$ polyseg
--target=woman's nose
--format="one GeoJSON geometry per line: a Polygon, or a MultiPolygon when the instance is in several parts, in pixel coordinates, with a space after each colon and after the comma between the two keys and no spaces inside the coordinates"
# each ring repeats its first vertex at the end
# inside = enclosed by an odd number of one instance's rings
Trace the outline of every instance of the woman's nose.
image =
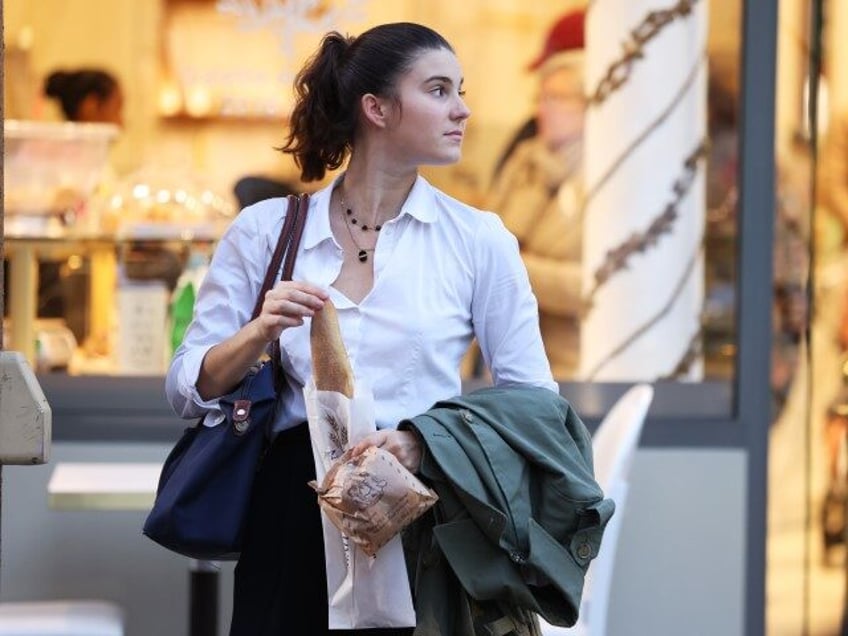
{"type": "Polygon", "coordinates": [[[471,112],[467,105],[462,97],[458,97],[457,105],[454,110],[454,118],[458,120],[464,120],[470,117],[471,112]]]}

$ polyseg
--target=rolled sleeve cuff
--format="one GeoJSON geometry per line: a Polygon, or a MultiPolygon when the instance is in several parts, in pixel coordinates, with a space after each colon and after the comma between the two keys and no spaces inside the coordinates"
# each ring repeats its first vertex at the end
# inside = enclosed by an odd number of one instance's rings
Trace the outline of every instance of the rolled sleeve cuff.
{"type": "Polygon", "coordinates": [[[197,389],[197,383],[202,363],[206,355],[213,345],[209,345],[194,349],[185,353],[183,357],[179,380],[180,393],[196,408],[191,409],[198,417],[205,414],[204,425],[213,426],[223,421],[225,417],[219,406],[219,398],[204,400],[200,395],[197,389]]]}

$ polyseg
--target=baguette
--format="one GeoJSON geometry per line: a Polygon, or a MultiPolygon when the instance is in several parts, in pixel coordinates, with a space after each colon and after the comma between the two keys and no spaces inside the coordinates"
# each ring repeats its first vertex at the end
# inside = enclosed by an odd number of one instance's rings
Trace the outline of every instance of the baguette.
{"type": "Polygon", "coordinates": [[[354,375],[340,331],[336,309],[331,301],[327,300],[321,310],[315,313],[311,320],[310,335],[313,377],[317,390],[338,392],[352,399],[354,392],[354,375]]]}

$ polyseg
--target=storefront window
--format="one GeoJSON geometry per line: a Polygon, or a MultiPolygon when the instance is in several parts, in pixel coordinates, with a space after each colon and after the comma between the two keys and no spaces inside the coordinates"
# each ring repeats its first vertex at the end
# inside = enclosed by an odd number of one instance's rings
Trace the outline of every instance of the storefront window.
{"type": "MultiPolygon", "coordinates": [[[[461,163],[424,172],[437,186],[478,207],[496,211],[518,239],[540,306],[543,335],[557,380],[569,382],[673,381],[731,386],[736,369],[737,247],[741,3],[682,1],[659,10],[647,2],[630,3],[625,21],[603,2],[582,3],[468,2],[458,12],[455,3],[324,3],[292,44],[281,46],[278,20],[244,15],[245,3],[167,0],[131,10],[115,5],[91,28],[55,30],[51,11],[19,0],[5,2],[7,42],[7,119],[62,120],[57,104],[43,95],[44,81],[53,70],[80,67],[68,51],[85,51],[120,80],[124,123],[111,149],[102,184],[72,219],[64,212],[50,221],[63,231],[49,239],[56,286],[39,289],[35,313],[56,333],[67,327],[78,347],[76,359],[42,359],[43,369],[78,374],[124,375],[132,366],[117,364],[122,323],[131,312],[117,293],[122,280],[160,281],[165,308],[141,322],[159,328],[164,352],[157,372],[164,373],[173,339],[172,316],[180,275],[214,246],[214,236],[181,233],[137,238],[118,231],[130,217],[153,228],[179,196],[190,197],[207,187],[233,215],[241,202],[235,185],[251,177],[278,188],[300,189],[295,166],[273,149],[284,137],[286,98],[275,99],[282,76],[296,68],[328,27],[356,33],[379,21],[412,20],[432,24],[454,43],[465,72],[472,117],[461,163]],[[117,196],[129,201],[139,174],[170,201],[141,208],[113,205],[117,196]],[[78,241],[82,212],[104,242],[78,241]],[[239,57],[221,56],[221,50],[249,52],[250,63],[239,68],[239,57]],[[57,295],[72,296],[60,312],[54,306],[57,295]],[[91,280],[96,268],[113,267],[113,272],[91,280]],[[215,55],[202,55],[203,42],[214,43],[215,55]],[[247,98],[241,109],[224,91],[247,98]],[[134,24],[130,38],[119,25],[134,24]]],[[[14,234],[15,208],[7,200],[7,251],[11,257],[29,240],[14,234]]],[[[785,393],[793,364],[775,367],[776,400],[785,393]]],[[[778,288],[775,311],[785,313],[783,300],[797,285],[789,279],[778,288]]],[[[467,377],[486,375],[472,350],[463,371],[467,377]]],[[[9,277],[6,308],[13,307],[22,284],[9,277]]],[[[37,333],[30,355],[52,349],[37,333]]],[[[795,346],[796,332],[774,336],[795,346]]],[[[147,364],[142,373],[156,376],[156,365],[147,364]]]]}

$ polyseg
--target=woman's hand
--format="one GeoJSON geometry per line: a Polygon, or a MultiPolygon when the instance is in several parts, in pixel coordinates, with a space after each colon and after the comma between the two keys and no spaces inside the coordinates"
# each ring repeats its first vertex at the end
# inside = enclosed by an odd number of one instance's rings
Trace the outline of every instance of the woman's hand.
{"type": "Polygon", "coordinates": [[[270,290],[266,294],[262,307],[261,312],[255,321],[256,326],[262,339],[267,342],[271,342],[277,339],[285,328],[302,325],[305,317],[310,317],[323,307],[324,303],[329,297],[326,291],[308,283],[293,281],[280,281],[270,290]]]}
{"type": "Polygon", "coordinates": [[[305,316],[311,316],[322,307],[329,296],[323,289],[307,283],[287,281],[281,281],[271,290],[266,293],[259,316],[228,339],[212,347],[203,359],[196,386],[201,397],[206,400],[228,393],[243,379],[247,371],[257,360],[269,343],[277,339],[284,328],[302,324],[305,316]]]}
{"type": "Polygon", "coordinates": [[[413,432],[407,431],[400,431],[393,429],[385,429],[369,434],[353,447],[352,453],[354,457],[364,452],[368,447],[375,446],[381,448],[393,454],[403,466],[413,473],[417,472],[420,466],[422,455],[421,443],[413,432]]]}

